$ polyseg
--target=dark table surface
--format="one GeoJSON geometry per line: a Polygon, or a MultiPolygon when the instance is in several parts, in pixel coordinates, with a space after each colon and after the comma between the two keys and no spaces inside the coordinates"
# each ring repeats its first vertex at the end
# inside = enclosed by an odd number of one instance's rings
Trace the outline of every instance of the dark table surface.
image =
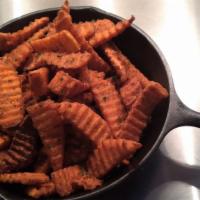
{"type": "MultiPolygon", "coordinates": [[[[168,62],[172,72],[176,89],[178,94],[185,104],[196,111],[200,111],[200,35],[200,0],[137,0],[83,0],[71,0],[70,4],[74,6],[83,5],[95,6],[123,17],[129,17],[132,13],[136,18],[135,24],[148,33],[161,49],[168,62]]],[[[200,130],[193,127],[181,127],[172,131],[167,135],[157,152],[153,155],[152,159],[148,161],[143,169],[139,171],[134,179],[130,178],[125,184],[121,185],[106,193],[101,195],[98,199],[105,200],[109,199],[140,200],[200,200],[200,194],[200,130]]],[[[17,17],[30,12],[46,8],[57,7],[62,4],[63,0],[0,0],[0,24],[17,17]]]]}

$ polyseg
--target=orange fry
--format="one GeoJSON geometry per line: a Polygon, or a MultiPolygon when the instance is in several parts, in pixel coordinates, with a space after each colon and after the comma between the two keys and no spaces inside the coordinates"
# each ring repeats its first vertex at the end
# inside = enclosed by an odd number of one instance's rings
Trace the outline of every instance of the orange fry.
{"type": "Polygon", "coordinates": [[[27,70],[32,70],[32,69],[46,65],[51,65],[59,69],[66,69],[71,70],[75,69],[80,69],[87,65],[91,58],[91,54],[87,53],[88,52],[80,53],[81,52],[68,54],[64,53],[48,52],[44,52],[39,55],[36,54],[33,58],[33,59],[26,67],[27,70]]]}
{"type": "Polygon", "coordinates": [[[55,186],[53,182],[49,182],[42,184],[38,186],[30,186],[28,189],[27,187],[26,194],[29,196],[35,199],[37,199],[41,197],[47,197],[52,195],[56,193],[55,186]]]}
{"type": "Polygon", "coordinates": [[[131,108],[132,104],[136,101],[137,97],[141,94],[143,89],[141,85],[141,84],[137,78],[137,77],[132,76],[130,80],[123,85],[120,89],[120,94],[122,98],[122,100],[128,111],[131,108]]]}
{"type": "Polygon", "coordinates": [[[78,24],[74,24],[75,27],[85,39],[89,39],[95,32],[95,27],[93,22],[79,22],[78,24]]]}
{"type": "Polygon", "coordinates": [[[113,27],[102,32],[100,32],[94,35],[94,37],[92,37],[89,41],[90,45],[94,47],[97,47],[105,43],[113,38],[117,36],[123,32],[131,25],[134,20],[134,18],[132,15],[131,18],[128,20],[121,21],[119,22],[113,27]]]}
{"type": "Polygon", "coordinates": [[[97,188],[98,187],[102,186],[102,181],[93,176],[89,175],[86,174],[86,175],[81,176],[81,177],[74,180],[73,185],[77,187],[77,186],[83,188],[85,189],[83,190],[93,190],[97,188]]]}
{"type": "Polygon", "coordinates": [[[59,110],[58,108],[59,113],[63,116],[64,120],[73,124],[76,128],[82,132],[85,136],[96,144],[105,139],[108,138],[112,137],[112,136],[111,132],[106,122],[97,114],[90,108],[87,106],[83,104],[77,103],[64,102],[64,103],[59,104],[59,110]]]}
{"type": "Polygon", "coordinates": [[[38,173],[24,172],[18,173],[10,173],[0,174],[0,183],[18,184],[29,185],[33,185],[40,184],[44,183],[49,182],[49,177],[43,173],[38,173]]]}
{"type": "Polygon", "coordinates": [[[17,68],[21,67],[21,66],[31,54],[33,51],[32,47],[31,46],[28,42],[26,42],[22,43],[22,44],[18,46],[10,52],[4,55],[3,58],[3,62],[13,67],[13,68],[17,68]]]}
{"type": "Polygon", "coordinates": [[[79,94],[89,89],[89,85],[87,83],[81,82],[81,81],[70,76],[69,74],[62,71],[60,71],[56,73],[56,74],[49,84],[49,89],[54,93],[61,96],[68,97],[70,98],[79,94]]]}
{"type": "Polygon", "coordinates": [[[39,19],[37,19],[29,24],[29,25],[24,27],[23,29],[13,33],[0,33],[0,51],[7,51],[14,48],[18,45],[25,41],[26,40],[30,37],[41,28],[46,25],[49,21],[49,18],[47,17],[43,17],[39,19]]]}
{"type": "Polygon", "coordinates": [[[29,80],[30,87],[35,96],[37,97],[45,95],[48,93],[48,82],[49,82],[48,78],[48,74],[49,72],[47,68],[45,67],[41,67],[43,68],[40,68],[36,70],[29,72],[28,76],[29,80]]]}
{"type": "Polygon", "coordinates": [[[94,100],[94,98],[92,92],[88,91],[90,92],[85,92],[74,97],[73,98],[74,101],[88,105],[90,105],[94,100]]]}
{"type": "Polygon", "coordinates": [[[5,64],[0,62],[0,127],[4,128],[8,128],[13,127],[19,124],[22,120],[24,115],[23,104],[21,85],[21,83],[19,77],[17,74],[16,70],[8,65],[5,64]]]}
{"type": "Polygon", "coordinates": [[[76,40],[70,32],[66,30],[65,30],[58,33],[52,35],[45,38],[32,41],[30,43],[34,50],[34,51],[38,52],[51,51],[64,52],[69,53],[78,52],[80,49],[80,47],[77,41],[76,40]]]}
{"type": "Polygon", "coordinates": [[[64,130],[60,117],[55,109],[51,109],[48,107],[53,106],[54,102],[50,100],[45,100],[47,101],[40,102],[28,107],[27,110],[32,119],[34,127],[38,130],[41,139],[43,143],[47,153],[52,167],[54,171],[63,167],[64,155],[64,147],[65,143],[64,130]]]}
{"type": "Polygon", "coordinates": [[[56,189],[57,193],[62,197],[65,197],[72,193],[74,191],[73,184],[74,180],[78,177],[80,177],[82,172],[81,171],[80,167],[77,165],[73,166],[72,166],[62,169],[58,170],[52,173],[51,174],[52,181],[54,182],[56,189]]]}
{"type": "Polygon", "coordinates": [[[144,128],[146,127],[149,120],[148,120],[151,114],[157,105],[164,99],[168,97],[168,93],[166,89],[164,88],[158,83],[151,81],[149,84],[143,91],[137,99],[132,106],[130,111],[124,123],[120,132],[119,133],[119,137],[123,138],[130,139],[137,141],[139,141],[141,135],[144,128]]]}
{"type": "Polygon", "coordinates": [[[122,54],[118,48],[112,43],[107,43],[103,45],[102,48],[104,52],[104,53],[108,58],[116,72],[122,83],[125,83],[123,82],[127,81],[128,77],[128,71],[127,67],[122,61],[119,57],[119,54],[122,54]]]}
{"type": "Polygon", "coordinates": [[[107,174],[110,170],[119,164],[126,158],[128,158],[140,148],[141,148],[141,144],[130,140],[120,139],[108,139],[101,142],[98,147],[89,158],[87,165],[88,173],[91,174],[96,177],[102,177],[107,174]]]}
{"type": "Polygon", "coordinates": [[[85,39],[77,29],[73,23],[72,22],[71,16],[68,14],[64,13],[64,17],[63,15],[61,22],[60,20],[60,27],[58,27],[62,30],[69,30],[76,39],[80,45],[82,51],[88,51],[92,56],[92,60],[91,60],[89,65],[90,67],[91,68],[98,71],[105,71],[105,72],[110,70],[109,66],[96,52],[92,47],[85,39]]]}
{"type": "Polygon", "coordinates": [[[41,29],[32,36],[28,41],[32,41],[44,38],[46,35],[49,29],[49,25],[45,26],[45,27],[41,29]]]}
{"type": "Polygon", "coordinates": [[[119,94],[114,85],[111,81],[107,80],[101,79],[92,78],[92,75],[90,80],[91,90],[94,96],[95,101],[103,115],[104,119],[106,120],[112,131],[113,136],[116,137],[118,132],[120,131],[122,123],[124,122],[126,115],[125,109],[121,101],[119,94]]]}

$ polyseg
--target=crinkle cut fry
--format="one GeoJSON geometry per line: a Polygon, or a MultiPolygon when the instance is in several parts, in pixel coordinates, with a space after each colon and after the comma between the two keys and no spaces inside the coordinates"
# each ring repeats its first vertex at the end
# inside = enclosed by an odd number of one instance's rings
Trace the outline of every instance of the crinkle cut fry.
{"type": "Polygon", "coordinates": [[[92,54],[92,60],[91,60],[89,65],[90,67],[91,68],[98,71],[104,71],[106,72],[110,70],[110,68],[108,64],[100,57],[92,47],[85,39],[81,34],[76,28],[72,22],[71,16],[68,14],[64,13],[64,15],[63,17],[57,25],[56,29],[60,31],[61,30],[69,30],[73,35],[79,43],[81,46],[81,50],[83,51],[87,51],[92,54]]]}
{"type": "Polygon", "coordinates": [[[139,143],[130,140],[120,139],[109,139],[102,141],[97,148],[89,158],[87,164],[87,169],[89,174],[91,174],[97,178],[102,177],[107,174],[110,170],[122,162],[124,159],[128,158],[139,149],[142,145],[139,143]]]}
{"type": "Polygon", "coordinates": [[[102,113],[104,118],[107,122],[111,129],[114,137],[117,137],[117,133],[120,131],[122,123],[124,122],[126,115],[125,109],[121,101],[119,94],[114,85],[111,81],[102,79],[97,79],[95,80],[91,75],[90,83],[92,92],[94,96],[94,98],[99,108],[102,113]]]}
{"type": "Polygon", "coordinates": [[[26,70],[30,70],[46,65],[51,65],[59,69],[74,70],[78,70],[82,68],[89,63],[89,62],[91,58],[91,54],[87,52],[79,53],[81,52],[68,54],[64,53],[48,52],[44,52],[39,55],[35,55],[33,58],[32,62],[31,62],[26,66],[26,70]]]}
{"type": "Polygon", "coordinates": [[[21,83],[19,77],[17,74],[16,70],[8,65],[4,64],[5,63],[0,62],[0,127],[4,128],[8,128],[13,127],[19,124],[22,120],[24,115],[22,94],[21,85],[21,83]]]}
{"type": "Polygon", "coordinates": [[[35,155],[35,139],[33,136],[27,135],[20,133],[16,133],[13,138],[12,141],[12,142],[8,150],[4,151],[2,156],[1,157],[0,167],[0,171],[3,172],[15,171],[23,168],[27,166],[32,162],[35,155]]]}
{"type": "Polygon", "coordinates": [[[63,167],[64,157],[64,147],[65,143],[64,128],[61,119],[59,115],[55,109],[50,109],[51,106],[55,107],[54,106],[54,102],[50,100],[46,100],[46,101],[41,102],[28,107],[27,110],[32,119],[34,127],[38,130],[40,136],[45,148],[52,166],[53,170],[55,170],[59,169],[63,167]]]}
{"type": "Polygon", "coordinates": [[[85,21],[87,22],[79,22],[78,24],[74,24],[75,27],[86,40],[93,36],[95,32],[94,22],[89,22],[85,21]]]}
{"type": "Polygon", "coordinates": [[[90,45],[94,47],[97,47],[105,43],[113,38],[117,36],[127,29],[132,23],[134,21],[134,17],[132,15],[129,20],[126,20],[118,22],[115,26],[102,32],[100,32],[94,35],[94,37],[92,37],[89,41],[90,45]]]}
{"type": "Polygon", "coordinates": [[[74,191],[73,184],[72,184],[74,180],[78,177],[80,177],[82,172],[81,171],[80,167],[78,165],[74,165],[63,169],[58,170],[52,173],[51,172],[51,177],[53,182],[55,185],[57,193],[62,197],[68,196],[70,194],[74,191]]]}
{"type": "Polygon", "coordinates": [[[61,169],[52,173],[51,176],[56,188],[57,193],[62,197],[65,197],[72,193],[77,187],[77,186],[85,189],[86,190],[92,190],[102,185],[102,182],[96,178],[92,176],[87,174],[80,166],[76,165],[75,165],[62,169],[61,169]]]}
{"type": "Polygon", "coordinates": [[[69,31],[65,30],[62,31],[54,34],[45,38],[32,41],[30,41],[30,43],[34,51],[38,52],[51,51],[64,52],[69,53],[78,52],[80,49],[80,47],[78,43],[71,33],[69,31]]]}
{"type": "Polygon", "coordinates": [[[59,104],[58,105],[58,109],[59,113],[63,116],[63,120],[64,120],[71,123],[85,135],[85,136],[96,144],[97,144],[101,141],[107,138],[111,138],[112,134],[109,128],[107,123],[97,114],[90,108],[87,106],[83,104],[77,103],[64,102],[59,104]]]}
{"type": "Polygon", "coordinates": [[[115,70],[117,74],[120,79],[121,83],[123,83],[127,81],[128,79],[128,71],[127,66],[123,63],[119,57],[119,54],[121,54],[120,50],[117,47],[114,43],[108,42],[110,43],[107,43],[103,45],[102,46],[103,51],[104,53],[108,58],[111,64],[115,70]]]}
{"type": "Polygon", "coordinates": [[[26,194],[31,197],[37,199],[41,197],[47,197],[52,195],[56,193],[55,186],[56,185],[52,182],[48,182],[43,184],[42,184],[38,186],[31,186],[26,189],[26,194]]]}
{"type": "Polygon", "coordinates": [[[124,123],[120,132],[119,133],[119,137],[122,138],[130,139],[132,140],[139,141],[143,130],[147,125],[149,117],[157,105],[164,99],[168,97],[168,93],[166,89],[158,83],[151,81],[149,84],[143,91],[137,99],[132,106],[130,111],[124,123]]]}
{"type": "Polygon", "coordinates": [[[70,98],[75,96],[89,89],[89,84],[82,82],[79,80],[74,78],[67,73],[63,72],[64,71],[60,71],[56,73],[56,74],[49,84],[49,89],[54,93],[61,96],[68,97],[70,98]]]}
{"type": "Polygon", "coordinates": [[[41,28],[46,25],[49,21],[49,18],[47,17],[43,17],[38,19],[37,19],[29,24],[29,25],[24,27],[23,29],[13,33],[0,33],[0,51],[6,51],[14,48],[18,45],[19,45],[30,37],[41,28]]]}
{"type": "Polygon", "coordinates": [[[134,77],[129,78],[131,79],[127,81],[120,89],[120,94],[123,102],[127,109],[127,110],[131,109],[132,104],[135,102],[138,97],[142,92],[143,90],[142,86],[140,82],[137,78],[137,77],[132,76],[134,77]]]}
{"type": "Polygon", "coordinates": [[[17,69],[17,68],[21,67],[21,66],[31,54],[33,51],[32,47],[31,46],[28,42],[25,42],[21,44],[14,49],[10,52],[4,55],[3,58],[3,62],[17,69]]]}
{"type": "Polygon", "coordinates": [[[0,174],[0,183],[6,183],[15,184],[15,183],[27,185],[33,185],[40,184],[44,183],[49,182],[49,178],[46,174],[42,173],[38,173],[24,172],[20,172],[18,173],[10,173],[0,174]]]}

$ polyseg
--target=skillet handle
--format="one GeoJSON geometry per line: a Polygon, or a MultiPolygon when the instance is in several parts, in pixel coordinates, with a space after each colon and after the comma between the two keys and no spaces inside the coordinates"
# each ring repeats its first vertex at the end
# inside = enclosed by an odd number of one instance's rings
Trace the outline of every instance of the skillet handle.
{"type": "Polygon", "coordinates": [[[166,134],[173,129],[182,126],[192,126],[200,128],[200,113],[197,112],[191,109],[184,104],[180,99],[176,93],[175,91],[171,100],[169,111],[170,111],[168,118],[168,120],[165,131],[166,134]]]}

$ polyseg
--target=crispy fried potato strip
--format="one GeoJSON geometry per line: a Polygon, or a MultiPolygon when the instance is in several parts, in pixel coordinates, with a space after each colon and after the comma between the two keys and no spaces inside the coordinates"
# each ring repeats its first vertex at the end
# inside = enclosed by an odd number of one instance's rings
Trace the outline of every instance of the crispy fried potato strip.
{"type": "Polygon", "coordinates": [[[77,29],[73,23],[70,15],[66,13],[63,13],[63,15],[58,25],[57,26],[57,30],[69,30],[76,39],[80,45],[81,47],[81,51],[87,51],[92,54],[92,59],[89,65],[90,67],[91,68],[98,71],[105,71],[105,72],[110,70],[110,68],[108,64],[100,57],[92,47],[85,39],[77,29]]]}
{"type": "Polygon", "coordinates": [[[49,51],[64,52],[69,53],[78,52],[80,49],[80,47],[78,43],[74,37],[69,31],[65,30],[64,30],[60,32],[52,35],[45,38],[32,41],[30,41],[31,46],[33,47],[34,51],[39,52],[49,51]]]}
{"type": "Polygon", "coordinates": [[[74,78],[67,73],[63,72],[64,71],[60,71],[56,73],[56,74],[49,84],[49,89],[54,93],[58,95],[71,98],[89,89],[89,84],[82,82],[79,80],[74,78]]]}
{"type": "Polygon", "coordinates": [[[72,193],[77,187],[77,186],[85,189],[86,190],[92,190],[102,185],[101,181],[94,177],[90,175],[89,175],[82,169],[78,165],[74,165],[54,172],[51,174],[52,179],[55,184],[57,193],[62,197],[65,197],[72,193]]]}
{"type": "Polygon", "coordinates": [[[94,47],[97,47],[105,43],[113,38],[117,36],[123,32],[129,27],[130,27],[133,21],[134,21],[134,17],[132,15],[129,20],[126,20],[118,22],[115,26],[103,31],[103,32],[96,33],[89,41],[90,45],[94,47]]]}
{"type": "Polygon", "coordinates": [[[35,199],[37,199],[41,197],[47,197],[52,195],[56,193],[56,191],[55,186],[53,182],[48,182],[43,184],[42,184],[38,186],[30,186],[28,189],[27,187],[26,194],[29,196],[35,199]]]}
{"type": "Polygon", "coordinates": [[[39,97],[47,94],[48,92],[48,84],[49,80],[48,76],[49,72],[48,68],[44,67],[42,67],[38,69],[30,72],[28,74],[29,82],[31,91],[33,92],[36,97],[39,97]]]}
{"type": "Polygon", "coordinates": [[[37,54],[34,56],[32,61],[26,66],[26,70],[30,70],[46,65],[51,65],[59,69],[74,70],[78,70],[82,68],[89,63],[89,62],[91,58],[91,54],[90,54],[86,52],[80,53],[81,52],[68,54],[64,53],[46,52],[44,52],[39,55],[37,54]]]}
{"type": "Polygon", "coordinates": [[[39,134],[47,153],[52,167],[54,171],[63,167],[64,157],[64,147],[65,143],[64,128],[61,119],[59,115],[55,109],[50,109],[51,106],[53,106],[54,102],[50,100],[47,100],[42,102],[34,104],[34,105],[27,107],[27,110],[32,119],[34,127],[38,130],[39,134]]]}
{"type": "Polygon", "coordinates": [[[141,93],[142,93],[143,89],[140,82],[137,78],[138,77],[131,77],[131,79],[126,82],[120,89],[120,94],[123,102],[127,109],[128,110],[130,109],[132,105],[136,100],[141,93]]]}
{"type": "Polygon", "coordinates": [[[45,26],[49,22],[49,18],[47,17],[43,17],[39,19],[37,19],[29,24],[29,25],[24,27],[23,29],[13,33],[0,33],[0,51],[7,51],[14,48],[18,45],[19,45],[30,37],[41,28],[45,26]]]}
{"type": "Polygon", "coordinates": [[[21,67],[21,66],[31,54],[33,51],[33,50],[29,43],[25,42],[23,43],[22,44],[18,46],[10,52],[4,55],[3,58],[3,62],[17,69],[17,68],[21,67]]]}
{"type": "Polygon", "coordinates": [[[80,130],[85,136],[96,144],[100,142],[102,140],[112,137],[112,134],[106,122],[97,114],[90,108],[87,106],[83,104],[77,103],[64,102],[60,104],[58,110],[61,115],[62,115],[64,120],[69,122],[73,124],[76,128],[80,130]]]}
{"type": "Polygon", "coordinates": [[[22,94],[21,85],[21,83],[19,77],[17,74],[16,70],[8,65],[4,64],[5,63],[0,62],[0,127],[4,128],[8,128],[13,127],[19,124],[22,120],[24,115],[22,94]]]}
{"type": "Polygon", "coordinates": [[[90,37],[94,35],[95,31],[95,27],[93,22],[79,22],[78,24],[74,24],[75,27],[86,40],[90,38],[90,37]]]}
{"type": "Polygon", "coordinates": [[[99,144],[98,148],[94,150],[93,154],[89,157],[87,164],[88,173],[98,178],[98,177],[102,177],[108,173],[111,169],[121,163],[121,161],[127,158],[138,150],[142,145],[139,143],[130,140],[120,139],[108,139],[103,141],[99,144]]]}
{"type": "Polygon", "coordinates": [[[74,191],[73,184],[74,180],[78,177],[80,177],[82,172],[81,173],[81,168],[77,165],[73,166],[72,166],[62,169],[58,170],[52,173],[51,174],[52,181],[54,182],[56,189],[57,193],[62,197],[65,197],[72,193],[74,191]]]}
{"type": "Polygon", "coordinates": [[[168,93],[167,90],[158,83],[151,81],[149,84],[143,91],[137,99],[132,106],[130,111],[124,123],[120,132],[119,133],[119,137],[123,138],[130,139],[137,141],[139,141],[143,130],[147,125],[150,116],[153,111],[158,104],[164,99],[168,97],[168,93]]]}
{"type": "Polygon", "coordinates": [[[116,137],[118,132],[120,131],[122,123],[124,122],[126,115],[125,109],[124,106],[121,101],[120,96],[114,85],[111,81],[102,79],[95,78],[94,79],[92,75],[90,79],[91,90],[94,96],[95,101],[99,108],[105,120],[106,120],[112,131],[113,136],[116,137]]]}
{"type": "Polygon", "coordinates": [[[12,142],[8,150],[4,152],[4,153],[1,159],[2,162],[0,164],[0,170],[1,172],[14,171],[21,169],[27,166],[33,161],[35,154],[36,150],[34,149],[36,148],[35,144],[35,139],[33,136],[27,135],[20,133],[16,133],[13,138],[12,141],[12,142]]]}
{"type": "Polygon", "coordinates": [[[0,174],[0,183],[2,183],[17,184],[15,183],[26,185],[33,185],[40,184],[44,183],[49,182],[49,178],[46,174],[42,173],[38,173],[24,172],[20,172],[18,173],[8,173],[0,174]]]}

